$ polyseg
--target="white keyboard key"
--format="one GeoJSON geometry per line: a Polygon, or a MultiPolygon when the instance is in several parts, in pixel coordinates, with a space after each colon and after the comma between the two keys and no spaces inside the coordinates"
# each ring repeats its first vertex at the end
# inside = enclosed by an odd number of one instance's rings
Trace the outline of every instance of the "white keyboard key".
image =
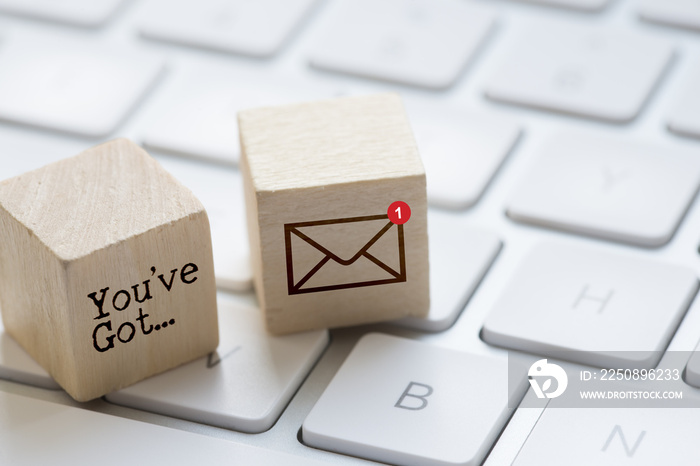
{"type": "Polygon", "coordinates": [[[255,107],[259,105],[276,103],[275,95],[243,89],[229,82],[215,84],[209,83],[199,86],[180,89],[172,94],[182,96],[178,99],[172,99],[171,106],[146,132],[143,138],[144,145],[153,149],[234,164],[238,163],[240,145],[238,131],[237,112],[248,107],[255,107]]]}
{"type": "Polygon", "coordinates": [[[685,371],[685,381],[689,384],[695,387],[700,387],[700,351],[695,350],[692,354],[686,366],[685,371]]]}
{"type": "Polygon", "coordinates": [[[438,332],[447,329],[454,323],[500,251],[502,244],[496,235],[488,232],[465,227],[451,215],[431,212],[429,216],[430,291],[431,302],[429,314],[425,318],[407,317],[394,322],[400,325],[424,331],[438,332]]]}
{"type": "Polygon", "coordinates": [[[696,0],[643,0],[639,8],[640,17],[645,20],[672,26],[700,30],[700,3],[696,0]]]}
{"type": "Polygon", "coordinates": [[[159,162],[174,176],[194,193],[206,208],[210,223],[217,286],[234,291],[246,291],[252,287],[252,273],[250,265],[249,250],[241,174],[232,168],[197,163],[190,160],[166,157],[158,157],[159,162]]]}
{"type": "Polygon", "coordinates": [[[683,267],[591,249],[555,243],[543,243],[534,248],[520,265],[484,323],[482,334],[485,341],[491,344],[550,357],[565,357],[582,364],[613,368],[649,368],[655,366],[697,291],[697,279],[694,271],[683,267]],[[559,356],[558,351],[573,351],[559,356]]]}
{"type": "Polygon", "coordinates": [[[0,0],[0,11],[5,11],[10,13],[29,16],[41,19],[47,19],[78,26],[91,27],[98,27],[106,23],[124,0],[0,0]]]}
{"type": "Polygon", "coordinates": [[[83,45],[47,43],[45,39],[36,43],[9,42],[0,51],[0,62],[4,64],[0,69],[0,119],[93,137],[103,137],[111,134],[152,85],[162,69],[162,63],[158,60],[124,51],[86,49],[83,45]]]}
{"type": "Polygon", "coordinates": [[[254,76],[246,76],[221,70],[210,72],[198,72],[184,78],[170,89],[170,105],[154,123],[146,131],[143,137],[144,145],[153,149],[232,164],[238,163],[240,145],[238,131],[237,112],[244,109],[267,105],[276,105],[330,97],[335,93],[330,89],[317,87],[296,87],[287,82],[275,82],[254,76]]]}
{"type": "Polygon", "coordinates": [[[673,132],[681,135],[700,138],[700,94],[697,89],[698,84],[700,81],[700,62],[696,62],[695,67],[688,80],[672,112],[668,121],[668,128],[673,132]]]}
{"type": "Polygon", "coordinates": [[[454,82],[492,28],[496,15],[490,10],[458,0],[344,0],[338,4],[335,14],[311,55],[311,64],[317,68],[432,88],[445,88],[454,82]]]}
{"type": "MultiPolygon", "coordinates": [[[[381,334],[368,334],[358,342],[305,420],[302,427],[303,441],[311,446],[378,461],[404,465],[441,465],[448,464],[479,465],[510,416],[507,361],[437,347],[423,343],[381,334]]],[[[522,384],[513,394],[513,402],[524,394],[526,385],[522,384]]]]}
{"type": "Polygon", "coordinates": [[[696,441],[700,433],[700,419],[697,408],[638,408],[634,409],[614,408],[552,408],[544,411],[512,465],[517,466],[543,465],[654,466],[665,464],[680,466],[695,466],[700,458],[700,442],[696,441]]]}
{"type": "Polygon", "coordinates": [[[59,386],[44,369],[35,362],[4,329],[2,319],[0,319],[0,378],[50,389],[59,389],[59,386]]]}
{"type": "Polygon", "coordinates": [[[611,0],[521,0],[527,2],[543,4],[544,5],[557,6],[575,9],[585,11],[597,11],[601,10],[609,4],[611,0]]]}
{"type": "Polygon", "coordinates": [[[75,138],[66,138],[56,135],[58,137],[35,137],[24,131],[19,131],[10,125],[0,125],[0,138],[5,155],[0,163],[0,180],[10,178],[39,168],[67,157],[73,156],[86,148],[85,141],[75,138]]]}
{"type": "Polygon", "coordinates": [[[671,60],[673,53],[672,46],[664,40],[618,30],[597,29],[576,24],[547,24],[529,28],[528,32],[521,35],[499,70],[487,81],[486,94],[489,98],[509,103],[524,105],[616,122],[626,122],[635,118],[671,60]]]}
{"type": "Polygon", "coordinates": [[[273,336],[267,333],[259,309],[229,302],[219,298],[220,345],[215,353],[108,395],[107,400],[115,403],[221,427],[248,432],[261,432],[270,428],[279,416],[328,343],[328,332],[324,330],[281,336],[273,336]]]}
{"type": "Polygon", "coordinates": [[[694,197],[700,183],[700,158],[697,151],[678,147],[665,147],[626,141],[594,134],[561,133],[546,142],[540,156],[513,192],[508,203],[507,214],[515,220],[646,246],[660,246],[670,240],[694,197]]]}
{"type": "Polygon", "coordinates": [[[171,465],[188,464],[227,465],[233,464],[262,465],[278,464],[298,466],[313,464],[322,464],[305,457],[297,457],[272,450],[236,443],[230,441],[73,407],[44,401],[8,393],[0,392],[0,456],[4,465],[38,465],[69,466],[95,464],[103,466],[115,466],[152,464],[171,465]]]}
{"type": "Polygon", "coordinates": [[[263,57],[272,55],[278,51],[317,0],[190,0],[178,2],[167,0],[151,0],[143,10],[140,31],[144,37],[223,51],[263,57]]]}
{"type": "Polygon", "coordinates": [[[427,174],[427,189],[429,202],[435,206],[451,208],[466,208],[476,203],[520,136],[521,130],[518,124],[508,118],[492,116],[487,114],[466,112],[454,109],[416,104],[409,101],[407,107],[410,120],[427,174]]]}

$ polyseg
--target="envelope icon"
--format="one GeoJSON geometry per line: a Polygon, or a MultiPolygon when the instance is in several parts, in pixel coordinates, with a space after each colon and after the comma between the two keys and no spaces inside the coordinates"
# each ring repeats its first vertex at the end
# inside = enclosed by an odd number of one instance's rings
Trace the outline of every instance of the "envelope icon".
{"type": "Polygon", "coordinates": [[[309,293],[405,282],[406,278],[406,268],[403,225],[393,224],[386,215],[378,215],[284,224],[288,291],[289,295],[309,293]]]}

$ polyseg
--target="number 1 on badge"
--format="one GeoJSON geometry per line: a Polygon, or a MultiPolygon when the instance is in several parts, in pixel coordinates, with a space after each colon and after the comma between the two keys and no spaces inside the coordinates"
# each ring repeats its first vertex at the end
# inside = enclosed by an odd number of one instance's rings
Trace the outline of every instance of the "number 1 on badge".
{"type": "Polygon", "coordinates": [[[410,218],[411,214],[411,210],[407,203],[400,201],[396,201],[391,203],[387,211],[387,214],[391,222],[398,225],[401,225],[407,222],[410,218]]]}

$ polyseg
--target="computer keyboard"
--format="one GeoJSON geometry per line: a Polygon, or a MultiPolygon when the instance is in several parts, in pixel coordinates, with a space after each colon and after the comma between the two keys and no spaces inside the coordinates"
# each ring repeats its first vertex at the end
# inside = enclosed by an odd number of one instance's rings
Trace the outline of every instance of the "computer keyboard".
{"type": "MultiPolygon", "coordinates": [[[[700,183],[700,3],[696,0],[197,0],[0,0],[0,180],[77,153],[104,140],[125,136],[140,144],[204,203],[210,218],[219,298],[220,345],[216,353],[88,403],[76,403],[0,328],[0,464],[365,464],[376,461],[400,464],[537,465],[700,464],[700,416],[696,408],[516,408],[528,382],[512,387],[506,379],[509,355],[520,354],[555,360],[562,350],[573,350],[571,368],[627,364],[621,351],[649,352],[639,365],[665,367],[664,351],[693,351],[700,340],[700,306],[696,298],[700,268],[700,208],[695,201],[700,183]],[[387,91],[398,92],[403,98],[426,169],[428,183],[431,310],[428,316],[372,325],[272,337],[265,331],[252,288],[240,173],[236,112],[250,107],[387,91]]],[[[682,369],[688,397],[700,397],[700,359],[696,353],[682,369]]]]}

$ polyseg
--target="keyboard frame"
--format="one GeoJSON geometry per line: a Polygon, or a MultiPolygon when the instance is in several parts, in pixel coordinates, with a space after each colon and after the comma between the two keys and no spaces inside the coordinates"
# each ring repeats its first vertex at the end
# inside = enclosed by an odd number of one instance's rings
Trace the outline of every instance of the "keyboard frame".
{"type": "MultiPolygon", "coordinates": [[[[700,141],[674,135],[665,128],[669,113],[694,66],[700,63],[700,35],[696,32],[651,24],[639,19],[634,2],[615,1],[600,13],[588,13],[503,0],[479,1],[499,11],[496,28],[456,83],[447,90],[439,92],[319,71],[308,66],[308,55],[333,4],[322,0],[303,22],[303,30],[296,32],[275,58],[263,60],[146,40],[140,37],[134,27],[138,20],[138,4],[128,1],[102,29],[90,30],[18,16],[0,15],[0,48],[4,36],[46,34],[119,46],[137,46],[166,59],[168,72],[111,137],[126,136],[140,142],[144,129],[167,103],[168,84],[176,74],[193,68],[240,70],[247,80],[258,74],[301,83],[337,86],[359,92],[398,91],[408,98],[429,99],[439,104],[506,114],[523,124],[523,134],[476,205],[466,210],[431,209],[435,215],[451,216],[455,222],[496,232],[505,245],[456,323],[443,333],[423,333],[386,324],[332,330],[330,344],[273,427],[261,434],[247,434],[114,405],[101,399],[79,404],[63,393],[0,380],[0,390],[7,392],[242,443],[258,446],[337,464],[363,464],[365,460],[314,449],[304,445],[300,437],[300,429],[304,419],[359,337],[369,332],[381,332],[466,351],[503,357],[505,350],[487,345],[479,336],[483,321],[524,255],[541,241],[553,239],[569,243],[684,265],[700,273],[700,203],[694,200],[677,232],[668,244],[659,248],[644,248],[516,223],[505,215],[506,202],[513,187],[526,172],[546,136],[560,130],[579,129],[617,135],[631,140],[688,147],[700,152],[700,141]],[[484,97],[484,84],[508,51],[508,44],[519,24],[540,19],[551,21],[565,21],[634,30],[670,39],[676,44],[676,58],[637,118],[629,124],[621,125],[496,103],[484,97]]],[[[76,153],[100,141],[3,122],[0,126],[0,135],[9,153],[19,155],[8,172],[23,170],[76,153]]],[[[539,418],[537,410],[517,410],[486,460],[485,465],[510,464],[539,418]]],[[[696,297],[671,342],[668,350],[692,351],[700,339],[700,300],[696,297]]],[[[256,302],[252,292],[234,294],[222,291],[247,304],[256,302]]],[[[158,158],[172,155],[149,151],[158,158]]],[[[221,170],[233,169],[222,164],[221,170]]],[[[194,170],[199,162],[191,161],[194,170]]]]}

